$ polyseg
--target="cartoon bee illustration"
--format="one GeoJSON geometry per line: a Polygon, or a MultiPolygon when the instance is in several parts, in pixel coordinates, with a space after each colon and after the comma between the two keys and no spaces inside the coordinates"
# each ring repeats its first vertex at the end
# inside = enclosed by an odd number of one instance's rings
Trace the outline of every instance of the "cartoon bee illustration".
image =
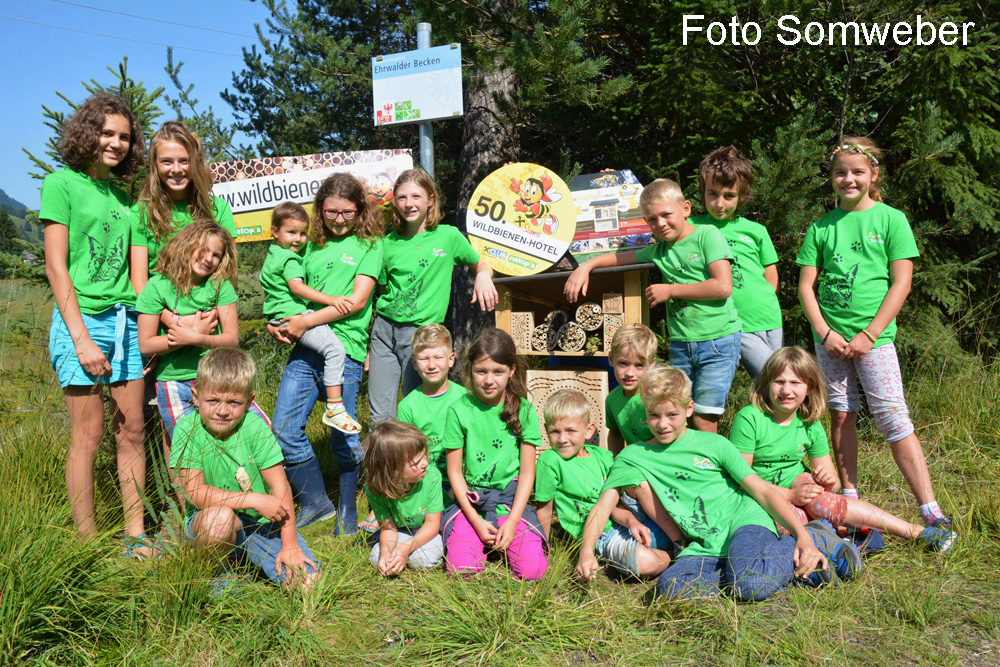
{"type": "Polygon", "coordinates": [[[369,188],[371,195],[375,202],[379,207],[384,209],[390,204],[393,197],[393,185],[396,175],[396,168],[390,167],[385,171],[374,174],[369,180],[369,188]]]}
{"type": "Polygon", "coordinates": [[[520,199],[514,204],[514,210],[525,213],[533,225],[543,224],[543,231],[547,234],[554,234],[558,228],[558,220],[555,216],[550,214],[550,204],[560,200],[563,196],[553,189],[551,178],[543,175],[539,178],[531,177],[522,182],[514,178],[511,179],[510,190],[518,194],[520,199]]]}

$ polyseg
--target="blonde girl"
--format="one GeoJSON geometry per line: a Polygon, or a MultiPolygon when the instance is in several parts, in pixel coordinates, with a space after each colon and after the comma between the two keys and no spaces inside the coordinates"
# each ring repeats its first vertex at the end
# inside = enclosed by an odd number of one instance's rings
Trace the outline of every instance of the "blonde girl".
{"type": "Polygon", "coordinates": [[[925,524],[950,531],[951,522],[936,503],[923,450],[916,436],[906,403],[894,341],[896,332],[895,319],[911,287],[913,260],[919,253],[909,224],[904,213],[883,203],[880,192],[882,153],[869,138],[847,136],[831,155],[831,181],[839,206],[810,227],[796,261],[800,268],[799,299],[813,328],[817,359],[826,381],[833,445],[846,497],[860,497],[857,485],[858,440],[856,422],[860,403],[857,388],[859,380],[878,429],[890,444],[894,458],[918,502],[925,524]]]}
{"type": "Polygon", "coordinates": [[[945,552],[955,539],[951,530],[932,526],[922,527],[905,521],[867,502],[837,494],[840,484],[831,459],[825,432],[819,421],[825,410],[826,396],[819,367],[814,358],[800,346],[782,348],[771,356],[754,382],[751,392],[751,403],[737,414],[729,438],[760,477],[778,490],[799,514],[803,524],[809,519],[824,519],[834,527],[844,526],[865,531],[876,530],[908,539],[918,540],[932,550],[945,552]],[[810,464],[808,472],[802,462],[803,455],[808,456],[810,464]]]}
{"type": "Polygon", "coordinates": [[[442,198],[437,185],[426,171],[411,168],[401,173],[395,181],[392,200],[395,228],[385,239],[385,270],[382,279],[385,289],[376,306],[377,316],[371,332],[369,396],[373,424],[396,417],[396,402],[401,378],[404,397],[420,385],[420,379],[411,363],[411,341],[414,331],[423,324],[444,322],[450,301],[453,268],[461,263],[474,268],[476,276],[471,302],[479,304],[484,311],[493,310],[497,300],[497,293],[492,281],[492,271],[457,228],[451,225],[440,225],[442,198]]]}
{"type": "Polygon", "coordinates": [[[144,133],[125,100],[117,95],[100,93],[83,102],[64,125],[58,148],[66,167],[46,176],[42,184],[39,217],[44,226],[45,267],[55,300],[49,343],[50,358],[63,391],[70,417],[71,431],[65,478],[74,522],[80,538],[91,539],[97,534],[94,512],[94,460],[105,429],[103,384],[108,385],[112,406],[111,424],[117,445],[118,478],[124,506],[126,555],[138,557],[152,556],[153,550],[145,540],[141,495],[145,482],[142,363],[137,342],[135,294],[129,282],[126,254],[130,237],[128,196],[110,181],[112,176],[128,177],[143,164],[144,133]]]}
{"type": "Polygon", "coordinates": [[[137,202],[133,207],[130,258],[130,275],[137,294],[141,292],[149,278],[157,273],[157,259],[161,248],[175,234],[196,219],[210,219],[215,221],[235,238],[236,232],[231,206],[223,199],[212,195],[212,177],[206,161],[200,139],[182,121],[172,120],[163,123],[150,141],[148,161],[149,168],[137,202]]]}
{"type": "MultiPolygon", "coordinates": [[[[199,360],[210,349],[220,347],[236,347],[239,341],[235,285],[237,270],[235,243],[233,236],[211,219],[199,219],[188,224],[167,243],[158,254],[157,273],[147,283],[137,301],[139,336],[139,348],[144,355],[159,358],[155,370],[157,403],[164,426],[167,454],[176,423],[181,417],[197,409],[192,394],[199,360]],[[210,310],[218,311],[220,321],[212,333],[203,334],[190,327],[174,326],[180,317],[210,310]],[[160,322],[164,311],[170,312],[166,325],[160,322]]],[[[270,423],[258,406],[252,402],[250,411],[270,423]]]]}
{"type": "MultiPolygon", "coordinates": [[[[368,329],[372,313],[372,292],[382,268],[382,214],[368,194],[364,183],[348,173],[337,173],[328,177],[316,191],[310,224],[310,242],[305,249],[303,263],[307,284],[328,296],[345,297],[346,309],[331,307],[289,318],[285,327],[267,326],[271,335],[285,343],[295,343],[308,329],[329,323],[346,350],[341,393],[344,407],[353,419],[357,420],[357,401],[368,344],[368,329]]],[[[339,509],[327,496],[322,473],[305,430],[309,415],[321,394],[325,364],[322,355],[297,344],[289,357],[279,388],[274,415],[274,431],[284,453],[286,474],[301,508],[297,515],[297,526],[302,526],[339,516],[336,532],[350,535],[357,531],[357,490],[362,452],[359,434],[330,430],[330,441],[339,469],[339,509]]]]}
{"type": "Polygon", "coordinates": [[[365,492],[379,524],[378,540],[370,552],[370,563],[384,576],[400,574],[406,566],[416,569],[430,568],[439,565],[444,555],[440,529],[443,506],[441,474],[436,466],[429,466],[428,438],[413,425],[393,420],[381,423],[373,429],[366,442],[364,464],[368,481],[365,492]]]}
{"type": "Polygon", "coordinates": [[[547,542],[533,507],[527,504],[534,485],[536,449],[541,443],[539,422],[533,406],[527,400],[526,374],[510,335],[496,328],[489,328],[482,331],[469,346],[465,362],[466,384],[470,393],[456,400],[449,408],[442,442],[447,454],[447,472],[457,503],[446,510],[444,529],[447,572],[472,575],[483,571],[489,550],[505,555],[512,574],[521,579],[540,580],[547,568],[547,542]]]}

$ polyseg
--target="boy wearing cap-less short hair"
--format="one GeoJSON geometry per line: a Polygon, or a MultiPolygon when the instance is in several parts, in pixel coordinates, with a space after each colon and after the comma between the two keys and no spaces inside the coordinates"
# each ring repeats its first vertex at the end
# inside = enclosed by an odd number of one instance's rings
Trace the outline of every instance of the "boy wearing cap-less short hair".
{"type": "Polygon", "coordinates": [[[282,466],[283,455],[274,435],[262,419],[246,411],[254,396],[252,386],[256,371],[254,362],[246,352],[237,348],[216,348],[201,358],[193,394],[198,410],[180,419],[176,424],[169,465],[175,471],[186,498],[185,537],[194,541],[197,547],[223,556],[230,552],[247,559],[276,583],[289,584],[306,593],[319,578],[319,565],[296,529],[292,494],[282,466]]]}
{"type": "Polygon", "coordinates": [[[721,232],[710,226],[694,226],[688,220],[692,207],[674,181],[657,178],[640,194],[640,206],[646,224],[659,242],[634,252],[604,254],[586,261],[577,268],[566,282],[564,292],[569,302],[575,302],[580,294],[586,295],[590,271],[595,268],[620,266],[644,262],[653,262],[660,271],[664,282],[650,285],[646,290],[646,298],[652,307],[666,302],[670,337],[670,364],[690,375],[694,383],[694,410],[690,423],[698,430],[716,432],[739,359],[742,325],[732,301],[732,254],[721,232]]]}
{"type": "MultiPolygon", "coordinates": [[[[598,498],[614,459],[611,451],[586,444],[586,440],[593,435],[597,425],[591,421],[589,402],[580,391],[564,388],[552,394],[547,401],[544,410],[544,417],[551,448],[542,453],[537,466],[535,489],[538,516],[546,536],[550,536],[553,513],[557,516],[561,526],[573,539],[580,540],[588,513],[598,498]]],[[[606,520],[596,546],[598,555],[620,571],[634,576],[651,577],[659,575],[670,563],[669,552],[653,547],[650,527],[640,522],[634,514],[619,505],[611,513],[610,520],[606,520]]]]}

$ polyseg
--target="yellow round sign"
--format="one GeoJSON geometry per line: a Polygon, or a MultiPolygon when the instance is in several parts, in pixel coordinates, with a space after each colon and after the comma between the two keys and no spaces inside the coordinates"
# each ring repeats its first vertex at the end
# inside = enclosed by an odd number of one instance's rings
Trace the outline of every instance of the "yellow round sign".
{"type": "Polygon", "coordinates": [[[568,249],[576,229],[576,209],[568,187],[555,173],[541,166],[528,163],[518,163],[505,166],[491,173],[477,187],[467,208],[467,230],[471,244],[495,271],[512,276],[531,275],[542,271],[559,261],[568,249]]]}

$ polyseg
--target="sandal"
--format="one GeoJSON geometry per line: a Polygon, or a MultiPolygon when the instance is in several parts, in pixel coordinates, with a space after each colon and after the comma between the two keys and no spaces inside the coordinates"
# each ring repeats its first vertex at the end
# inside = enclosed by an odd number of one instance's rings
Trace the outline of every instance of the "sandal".
{"type": "Polygon", "coordinates": [[[330,409],[326,410],[322,419],[324,424],[341,432],[347,434],[356,434],[360,432],[360,424],[352,418],[350,414],[344,409],[340,408],[339,410],[330,409]]]}
{"type": "Polygon", "coordinates": [[[132,536],[126,535],[121,539],[124,545],[123,558],[139,561],[158,558],[162,552],[145,532],[137,536],[132,536]],[[141,549],[149,549],[151,553],[147,555],[140,552],[141,549]]]}

